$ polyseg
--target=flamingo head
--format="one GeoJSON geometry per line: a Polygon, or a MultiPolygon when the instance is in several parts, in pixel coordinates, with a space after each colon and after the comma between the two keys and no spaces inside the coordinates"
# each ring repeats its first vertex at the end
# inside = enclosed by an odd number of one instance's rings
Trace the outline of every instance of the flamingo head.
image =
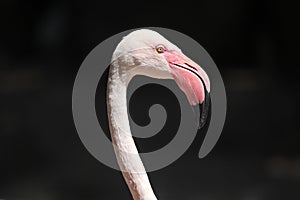
{"type": "Polygon", "coordinates": [[[194,106],[200,105],[200,117],[199,128],[203,127],[206,121],[208,113],[210,101],[209,92],[210,94],[210,82],[207,74],[199,65],[183,54],[181,50],[175,45],[158,33],[154,31],[146,29],[143,29],[134,31],[124,37],[122,41],[118,45],[114,53],[113,54],[112,61],[121,60],[121,62],[126,62],[121,65],[127,67],[126,71],[133,76],[138,74],[161,79],[174,79],[178,86],[185,94],[190,104],[194,106]]]}

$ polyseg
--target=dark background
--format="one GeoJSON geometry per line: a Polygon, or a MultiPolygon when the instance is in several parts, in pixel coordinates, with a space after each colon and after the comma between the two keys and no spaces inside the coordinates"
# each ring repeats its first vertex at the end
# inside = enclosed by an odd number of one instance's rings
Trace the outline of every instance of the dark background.
{"type": "Polygon", "coordinates": [[[159,199],[254,200],[300,199],[300,141],[298,116],[299,108],[299,37],[299,7],[287,1],[267,1],[249,0],[209,1],[189,2],[185,1],[115,2],[110,5],[100,1],[27,1],[3,0],[0,4],[0,99],[0,199],[40,199],[44,200],[69,199],[91,200],[102,199],[132,199],[120,173],[101,164],[89,154],[79,139],[73,123],[71,103],[73,82],[81,63],[87,54],[98,44],[112,35],[131,28],[154,26],[170,28],[186,34],[197,40],[211,55],[223,76],[228,98],[227,117],[224,129],[219,141],[211,153],[202,160],[198,159],[197,154],[203,137],[201,133],[184,156],[171,165],[163,169],[149,174],[154,189],[159,199]]]}

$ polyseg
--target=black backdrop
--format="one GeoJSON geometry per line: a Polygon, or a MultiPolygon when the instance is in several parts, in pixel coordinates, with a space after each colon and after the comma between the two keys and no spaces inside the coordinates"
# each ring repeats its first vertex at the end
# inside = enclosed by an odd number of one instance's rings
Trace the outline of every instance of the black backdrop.
{"type": "MultiPolygon", "coordinates": [[[[131,199],[130,195],[120,173],[104,166],[91,156],[83,146],[76,132],[72,119],[71,100],[73,82],[80,64],[91,49],[111,35],[132,28],[154,26],[170,28],[185,33],[198,41],[210,54],[216,63],[223,77],[227,92],[228,108],[226,123],[221,138],[213,150],[206,158],[199,160],[197,154],[202,138],[201,133],[184,156],[167,168],[149,174],[154,189],[159,199],[221,199],[262,200],[300,199],[300,156],[298,118],[299,106],[298,56],[299,50],[299,22],[298,7],[287,1],[268,1],[242,0],[189,2],[185,1],[131,2],[71,1],[23,1],[12,0],[0,2],[0,19],[1,23],[0,42],[0,199],[82,199],[86,200],[107,199],[131,199]]],[[[160,139],[165,142],[171,137],[167,135],[160,139]]]]}

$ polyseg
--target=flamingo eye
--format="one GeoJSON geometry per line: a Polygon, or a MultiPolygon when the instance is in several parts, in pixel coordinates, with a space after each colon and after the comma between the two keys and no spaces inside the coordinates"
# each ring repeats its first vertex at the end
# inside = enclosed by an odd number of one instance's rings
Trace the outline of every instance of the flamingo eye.
{"type": "Polygon", "coordinates": [[[159,53],[163,53],[165,50],[165,48],[161,45],[160,45],[156,47],[156,51],[159,53]]]}

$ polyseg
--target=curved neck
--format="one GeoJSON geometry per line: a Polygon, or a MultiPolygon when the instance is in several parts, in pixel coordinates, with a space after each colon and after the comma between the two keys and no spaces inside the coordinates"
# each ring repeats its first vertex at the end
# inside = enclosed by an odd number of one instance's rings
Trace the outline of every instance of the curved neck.
{"type": "Polygon", "coordinates": [[[134,200],[157,200],[151,186],[150,182],[146,173],[142,162],[139,156],[138,157],[138,152],[131,134],[127,110],[127,102],[126,97],[127,85],[130,80],[132,76],[127,70],[123,70],[121,65],[120,67],[116,61],[115,63],[111,64],[110,69],[107,88],[107,103],[108,117],[110,130],[112,141],[119,166],[122,171],[123,176],[129,188],[134,200]]]}

